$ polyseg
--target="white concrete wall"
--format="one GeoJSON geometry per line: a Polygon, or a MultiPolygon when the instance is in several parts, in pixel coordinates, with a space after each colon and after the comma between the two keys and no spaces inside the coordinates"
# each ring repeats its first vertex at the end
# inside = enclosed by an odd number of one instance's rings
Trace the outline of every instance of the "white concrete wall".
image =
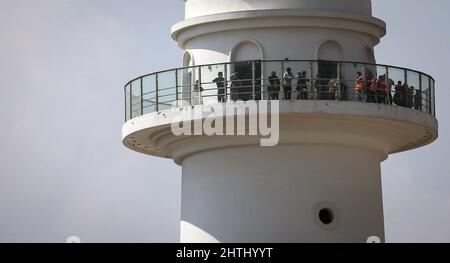
{"type": "Polygon", "coordinates": [[[380,156],[372,151],[328,145],[304,145],[281,146],[274,148],[248,147],[237,147],[204,152],[193,155],[183,161],[181,232],[181,242],[359,242],[363,243],[371,236],[377,236],[384,240],[384,232],[380,166],[380,156]],[[319,208],[332,208],[335,216],[334,222],[329,226],[323,226],[318,218],[319,208]]]}
{"type": "Polygon", "coordinates": [[[186,19],[201,16],[220,13],[248,10],[281,9],[292,9],[315,10],[343,11],[358,14],[370,16],[372,13],[371,4],[371,0],[289,0],[210,0],[187,0],[185,4],[185,15],[186,19]]]}
{"type": "MultiPolygon", "coordinates": [[[[230,55],[235,46],[244,41],[252,40],[259,43],[263,52],[263,59],[281,60],[285,58],[304,60],[313,60],[318,59],[319,48],[324,42],[332,40],[339,44],[343,51],[343,60],[368,62],[364,52],[367,46],[373,47],[375,44],[369,36],[354,32],[325,29],[319,31],[314,29],[298,29],[280,28],[268,31],[267,29],[251,30],[244,30],[232,32],[221,32],[197,37],[185,43],[185,48],[190,51],[195,59],[196,65],[226,62],[231,61],[230,55]]],[[[253,59],[261,59],[257,57],[253,59]]]]}

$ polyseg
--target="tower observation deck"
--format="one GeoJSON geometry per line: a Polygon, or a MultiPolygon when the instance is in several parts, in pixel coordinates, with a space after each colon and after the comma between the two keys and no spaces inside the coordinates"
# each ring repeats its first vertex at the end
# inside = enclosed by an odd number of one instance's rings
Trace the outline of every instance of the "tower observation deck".
{"type": "MultiPolygon", "coordinates": [[[[435,81],[430,75],[406,67],[378,64],[375,59],[374,48],[386,32],[386,23],[372,16],[371,0],[185,0],[185,20],[172,27],[172,37],[184,51],[181,67],[140,76],[125,85],[125,123],[122,130],[124,146],[141,153],[171,159],[182,166],[181,242],[365,242],[369,236],[378,236],[384,242],[384,224],[380,165],[391,154],[415,149],[431,143],[438,137],[438,123],[435,117],[435,81]],[[279,105],[279,142],[272,147],[261,147],[261,135],[251,135],[250,125],[244,127],[245,135],[226,136],[217,134],[196,133],[180,136],[173,133],[173,124],[182,112],[199,110],[209,116],[223,114],[225,119],[236,118],[214,110],[220,105],[248,105],[255,102],[279,105]]],[[[260,113],[243,111],[245,118],[259,117],[260,113]]],[[[187,117],[194,122],[207,120],[194,114],[187,117]]]]}

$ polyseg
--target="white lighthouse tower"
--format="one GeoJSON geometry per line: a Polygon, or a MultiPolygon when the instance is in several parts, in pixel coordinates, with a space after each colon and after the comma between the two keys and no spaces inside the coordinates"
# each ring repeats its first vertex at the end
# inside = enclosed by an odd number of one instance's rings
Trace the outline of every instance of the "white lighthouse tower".
{"type": "Polygon", "coordinates": [[[373,49],[385,34],[386,26],[384,22],[372,16],[371,0],[185,0],[186,19],[172,27],[172,37],[185,52],[182,67],[141,76],[129,82],[125,87],[125,106],[126,122],[123,127],[123,143],[131,149],[149,155],[172,159],[182,167],[181,242],[366,242],[368,237],[377,236],[384,242],[383,202],[380,164],[391,154],[418,148],[433,142],[438,137],[438,124],[435,117],[434,94],[434,79],[427,74],[406,68],[376,64],[373,49]],[[204,135],[176,136],[171,130],[171,123],[184,106],[173,102],[181,100],[189,100],[194,108],[207,105],[236,103],[233,98],[235,92],[241,100],[280,100],[280,143],[273,147],[261,147],[258,136],[208,136],[204,135]],[[289,67],[295,76],[289,89],[283,78],[289,67]],[[214,79],[220,72],[224,75],[223,95],[214,79]],[[279,86],[268,78],[273,72],[280,79],[279,86]],[[232,73],[238,73],[240,89],[232,89],[236,83],[232,73]],[[304,73],[302,85],[297,76],[297,72],[304,73]]]}

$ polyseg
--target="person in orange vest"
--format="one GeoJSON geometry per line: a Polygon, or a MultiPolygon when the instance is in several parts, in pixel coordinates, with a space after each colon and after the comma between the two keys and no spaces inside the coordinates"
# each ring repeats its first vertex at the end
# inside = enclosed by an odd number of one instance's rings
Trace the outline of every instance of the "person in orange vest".
{"type": "Polygon", "coordinates": [[[368,77],[367,78],[367,87],[366,91],[367,91],[366,97],[367,102],[377,103],[377,81],[376,77],[374,77],[372,73],[369,73],[368,77]]]}
{"type": "Polygon", "coordinates": [[[356,101],[363,102],[364,100],[364,91],[366,84],[365,78],[364,77],[361,72],[357,72],[357,76],[355,84],[356,100],[356,101]]]}

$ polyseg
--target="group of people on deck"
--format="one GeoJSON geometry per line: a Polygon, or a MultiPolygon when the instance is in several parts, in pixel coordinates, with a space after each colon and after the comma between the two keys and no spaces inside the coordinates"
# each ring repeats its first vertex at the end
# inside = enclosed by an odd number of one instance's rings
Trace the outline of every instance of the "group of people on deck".
{"type": "Polygon", "coordinates": [[[417,109],[417,110],[421,110],[422,106],[422,95],[421,91],[413,86],[409,86],[406,82],[398,81],[396,85],[393,80],[386,77],[386,74],[378,76],[378,78],[371,73],[369,73],[365,76],[360,72],[358,72],[355,83],[355,92],[357,101],[373,103],[394,104],[398,106],[417,109]],[[394,90],[391,90],[393,86],[394,90]],[[391,94],[394,91],[394,95],[391,94]]]}
{"type": "Polygon", "coordinates": [[[344,85],[335,78],[329,79],[324,79],[318,74],[315,79],[311,80],[306,71],[298,72],[296,77],[294,75],[291,68],[288,67],[281,80],[277,75],[275,71],[273,71],[268,79],[269,84],[268,87],[269,100],[276,100],[281,99],[288,100],[307,100],[311,99],[324,100],[338,100],[342,99],[342,89],[344,85]],[[294,93],[294,87],[297,95],[294,99],[293,95],[294,93]],[[281,86],[283,88],[283,92],[281,92],[281,86]],[[280,98],[280,92],[282,97],[280,98]]]}
{"type": "MultiPolygon", "coordinates": [[[[350,89],[341,81],[335,78],[328,79],[322,78],[318,74],[315,78],[311,80],[306,71],[298,72],[296,77],[291,68],[287,68],[281,79],[277,75],[274,70],[268,78],[267,92],[269,100],[307,100],[311,99],[324,100],[353,100],[349,98],[350,89]],[[297,96],[293,99],[294,89],[297,96]]],[[[420,110],[422,107],[422,95],[420,90],[416,90],[414,86],[410,86],[406,83],[399,81],[395,84],[393,80],[386,77],[386,74],[378,76],[371,73],[364,74],[358,71],[354,86],[355,100],[361,102],[375,103],[396,105],[409,108],[414,108],[420,110]]],[[[234,101],[242,99],[240,92],[243,82],[239,77],[238,71],[230,75],[230,98],[234,101]]],[[[217,98],[219,102],[226,102],[227,98],[227,87],[223,72],[219,72],[217,77],[212,81],[217,87],[217,98]]],[[[202,93],[203,89],[197,81],[193,90],[202,93]]],[[[258,83],[252,84],[259,89],[261,86],[261,79],[258,83]]],[[[261,97],[260,91],[258,96],[261,97]]]]}

